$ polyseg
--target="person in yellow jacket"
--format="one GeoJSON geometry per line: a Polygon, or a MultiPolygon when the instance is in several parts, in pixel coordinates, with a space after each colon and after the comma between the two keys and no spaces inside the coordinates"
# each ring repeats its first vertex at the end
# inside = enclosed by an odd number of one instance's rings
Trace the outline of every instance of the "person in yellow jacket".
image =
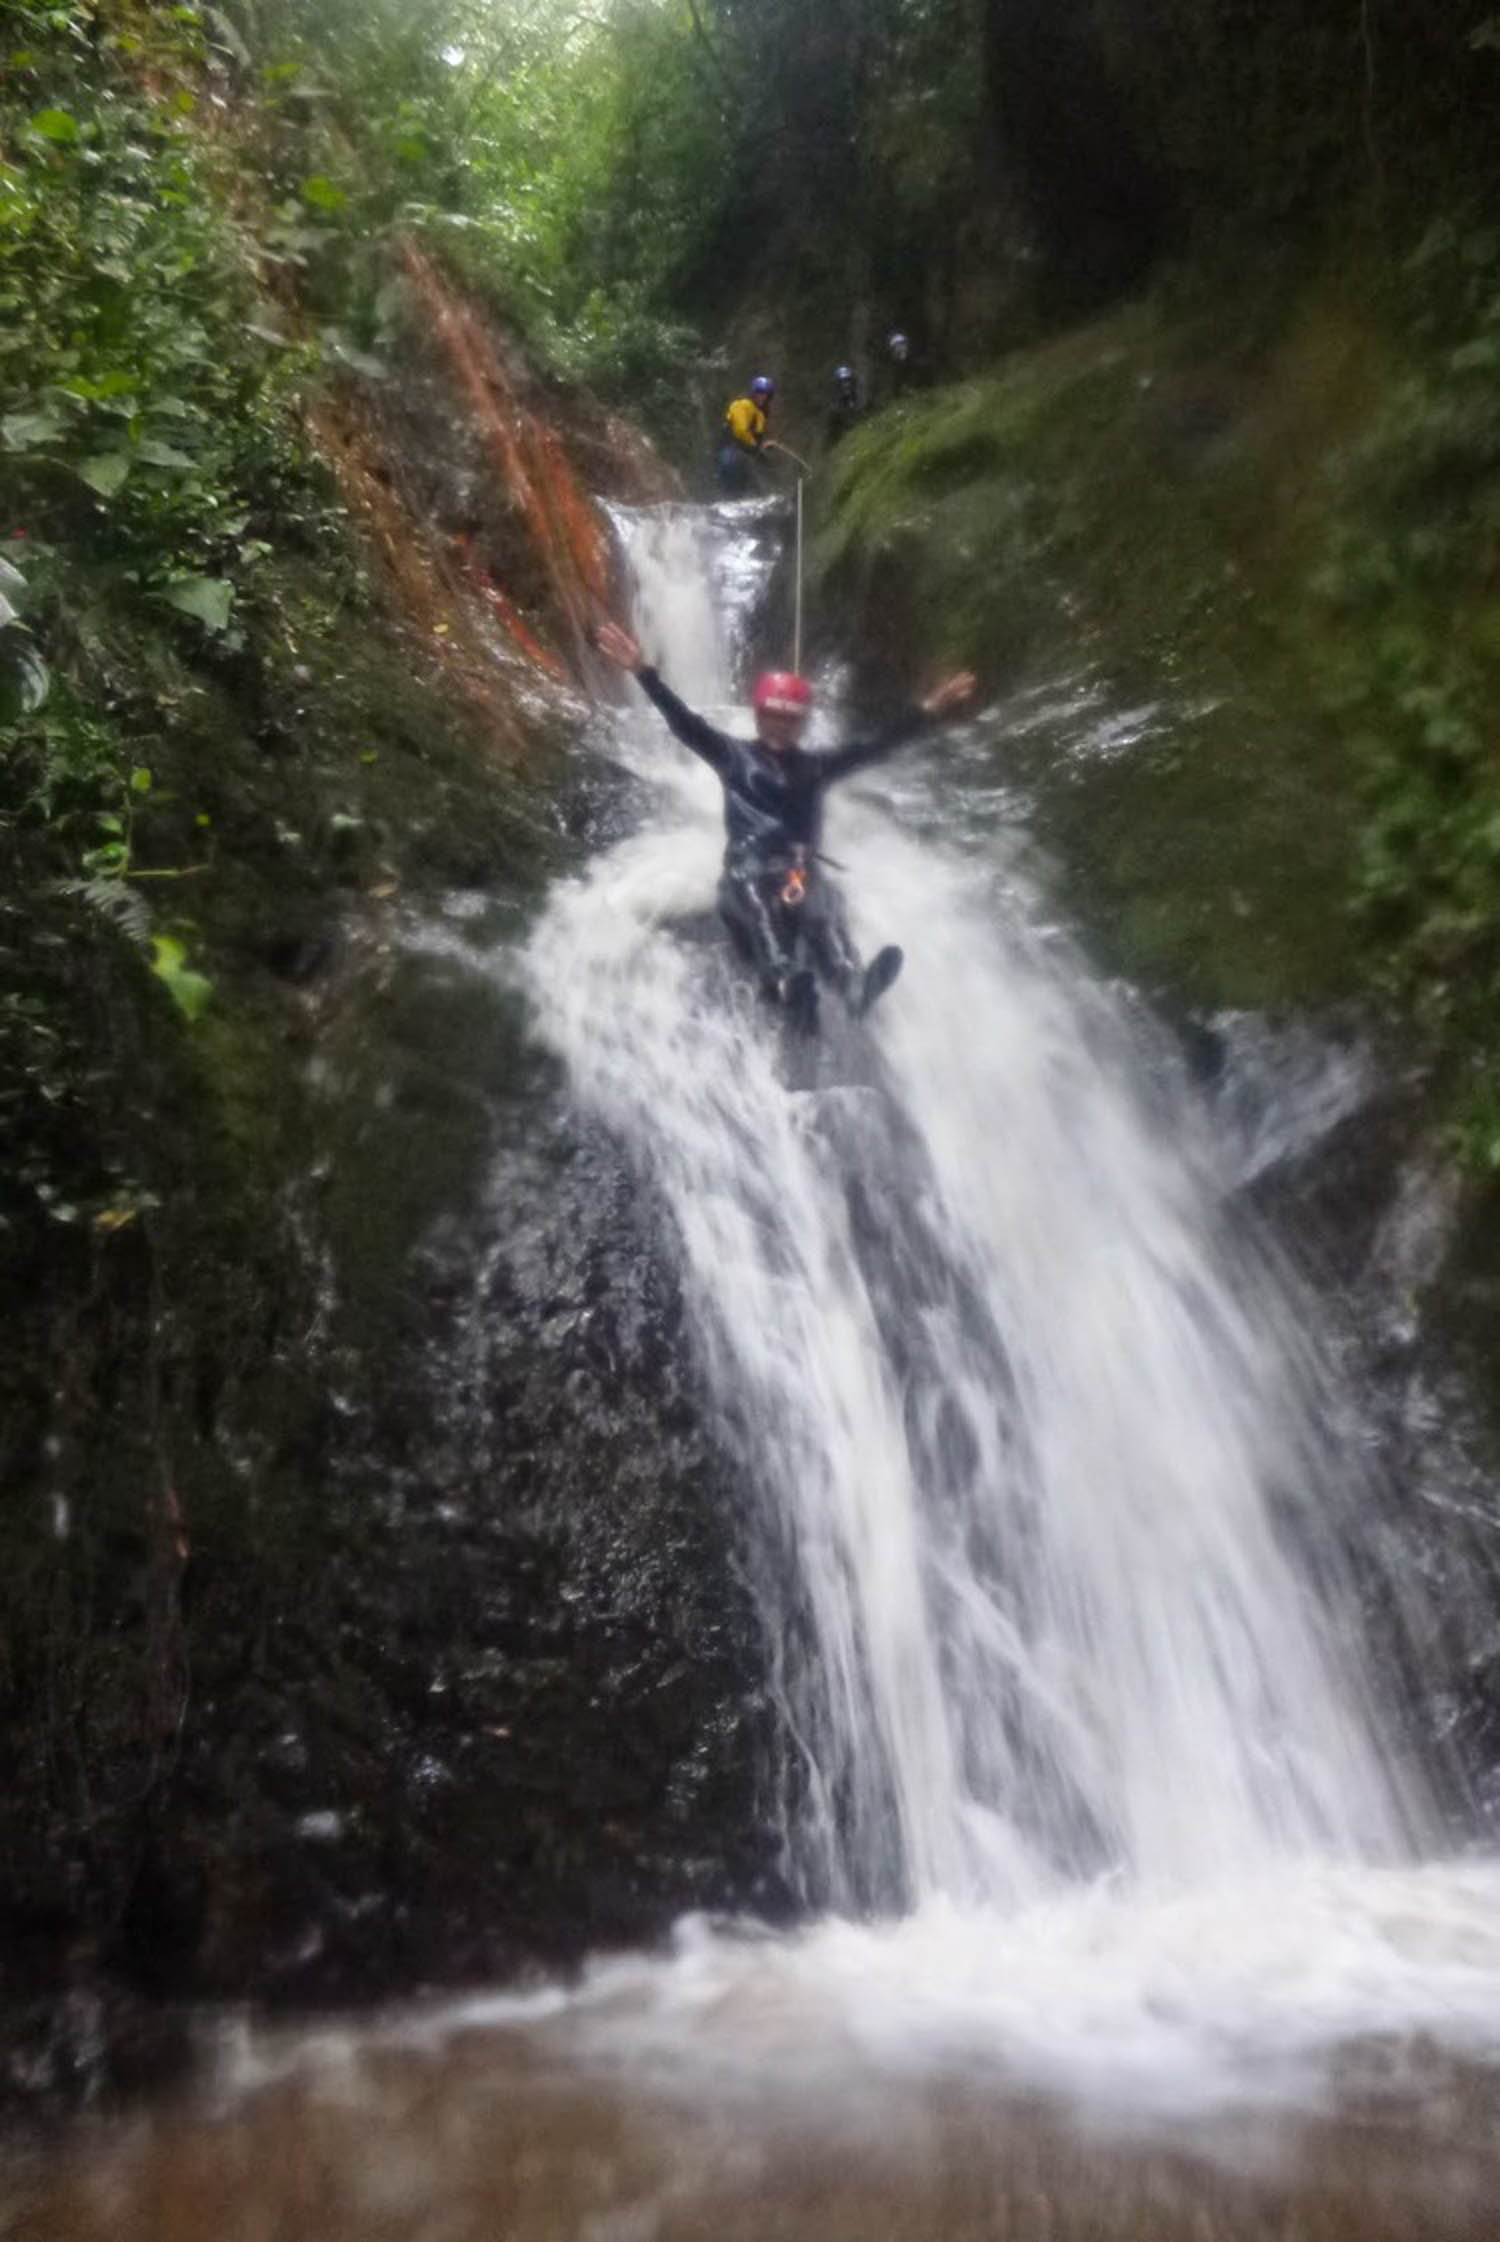
{"type": "Polygon", "coordinates": [[[769,376],[759,375],[752,380],[746,393],[732,400],[726,411],[717,459],[717,482],[722,495],[740,497],[753,487],[753,464],[767,447],[775,449],[767,434],[769,409],[775,394],[775,383],[769,376]]]}

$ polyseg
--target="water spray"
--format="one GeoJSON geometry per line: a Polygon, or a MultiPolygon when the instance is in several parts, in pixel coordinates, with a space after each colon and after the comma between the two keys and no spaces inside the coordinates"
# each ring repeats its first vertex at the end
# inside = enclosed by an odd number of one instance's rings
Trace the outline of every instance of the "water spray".
{"type": "Polygon", "coordinates": [[[803,603],[804,502],[805,482],[812,472],[810,464],[788,446],[778,440],[767,439],[763,448],[775,451],[788,458],[799,471],[796,486],[796,524],[793,671],[800,674],[801,660],[803,603]]]}

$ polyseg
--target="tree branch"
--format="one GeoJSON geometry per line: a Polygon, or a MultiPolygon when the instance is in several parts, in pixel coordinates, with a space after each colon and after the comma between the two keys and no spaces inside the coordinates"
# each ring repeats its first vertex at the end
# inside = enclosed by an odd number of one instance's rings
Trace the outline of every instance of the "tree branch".
{"type": "Polygon", "coordinates": [[[733,82],[722,56],[709,34],[700,9],[699,0],[688,0],[688,8],[696,36],[703,50],[720,92],[727,98],[733,95],[733,82]]]}

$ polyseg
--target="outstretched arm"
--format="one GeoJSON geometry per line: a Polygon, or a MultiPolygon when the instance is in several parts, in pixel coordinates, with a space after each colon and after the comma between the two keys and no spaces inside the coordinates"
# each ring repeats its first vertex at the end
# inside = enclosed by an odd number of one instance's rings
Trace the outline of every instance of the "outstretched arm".
{"type": "Polygon", "coordinates": [[[874,741],[852,743],[827,755],[822,761],[823,775],[830,781],[882,761],[946,716],[967,705],[975,690],[975,674],[964,670],[945,679],[874,741]]]}
{"type": "Polygon", "coordinates": [[[710,764],[722,777],[730,761],[729,745],[724,736],[688,707],[663,682],[656,671],[644,662],[639,643],[617,623],[607,620],[598,625],[594,634],[596,646],[610,661],[634,675],[678,739],[710,764]]]}
{"type": "Polygon", "coordinates": [[[605,619],[596,625],[593,632],[593,643],[614,664],[636,675],[644,665],[640,646],[633,636],[612,619],[605,619]]]}

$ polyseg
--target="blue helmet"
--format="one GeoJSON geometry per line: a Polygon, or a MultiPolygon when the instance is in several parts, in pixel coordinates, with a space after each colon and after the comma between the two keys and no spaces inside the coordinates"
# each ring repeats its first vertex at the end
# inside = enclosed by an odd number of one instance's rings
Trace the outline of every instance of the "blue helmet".
{"type": "Polygon", "coordinates": [[[892,358],[903,359],[908,355],[910,346],[908,337],[903,331],[895,330],[888,337],[888,349],[892,358]]]}
{"type": "Polygon", "coordinates": [[[841,387],[853,385],[855,378],[853,370],[849,365],[840,365],[835,369],[834,378],[835,384],[841,387]]]}
{"type": "Polygon", "coordinates": [[[768,401],[775,395],[776,385],[772,378],[764,375],[756,375],[749,384],[749,394],[754,398],[768,401]]]}

